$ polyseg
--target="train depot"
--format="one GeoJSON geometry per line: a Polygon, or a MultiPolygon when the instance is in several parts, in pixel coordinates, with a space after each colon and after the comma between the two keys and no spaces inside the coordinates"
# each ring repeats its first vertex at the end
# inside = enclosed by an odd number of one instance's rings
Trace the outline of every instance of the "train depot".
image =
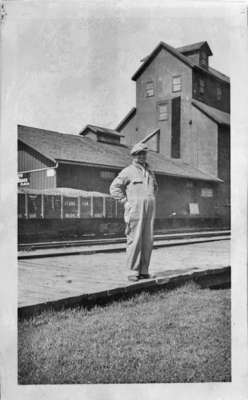
{"type": "Polygon", "coordinates": [[[118,172],[130,163],[130,148],[156,129],[157,134],[147,143],[149,147],[148,162],[155,173],[159,186],[156,209],[155,231],[183,230],[206,228],[229,228],[230,222],[230,81],[227,76],[210,67],[209,60],[212,52],[207,42],[201,42],[179,48],[174,48],[161,41],[156,48],[141,61],[141,65],[132,78],[136,85],[136,104],[123,119],[114,130],[89,124],[77,134],[69,134],[50,131],[33,127],[18,125],[18,228],[19,242],[88,236],[122,235],[124,230],[123,213],[122,205],[109,196],[109,186],[118,172]]]}

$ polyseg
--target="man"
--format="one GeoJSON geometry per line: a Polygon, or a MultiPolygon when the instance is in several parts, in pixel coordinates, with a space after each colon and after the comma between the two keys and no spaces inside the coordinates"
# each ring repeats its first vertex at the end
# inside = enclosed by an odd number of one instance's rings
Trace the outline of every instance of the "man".
{"type": "Polygon", "coordinates": [[[148,271],[153,244],[153,229],[155,213],[155,195],[157,191],[157,183],[154,174],[150,169],[146,161],[148,147],[143,143],[139,142],[132,148],[131,153],[133,160],[132,164],[122,170],[112,183],[110,187],[110,193],[112,197],[120,201],[124,204],[124,219],[126,224],[127,248],[127,267],[132,271],[132,275],[128,276],[129,281],[137,281],[140,279],[145,279],[150,278],[148,271]]]}

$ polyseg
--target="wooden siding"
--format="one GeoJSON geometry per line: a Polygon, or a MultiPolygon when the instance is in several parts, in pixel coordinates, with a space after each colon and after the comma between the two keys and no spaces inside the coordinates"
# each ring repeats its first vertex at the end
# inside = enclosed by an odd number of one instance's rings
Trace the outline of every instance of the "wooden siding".
{"type": "MultiPolygon", "coordinates": [[[[158,176],[159,190],[157,198],[157,218],[164,218],[171,217],[173,212],[176,212],[177,217],[182,217],[189,216],[189,202],[198,202],[200,211],[200,215],[198,216],[210,217],[214,216],[214,209],[213,205],[216,197],[206,198],[201,197],[201,188],[215,188],[214,184],[164,176],[158,176]]],[[[91,191],[97,191],[105,193],[109,193],[109,187],[113,179],[102,179],[100,175],[101,168],[93,168],[89,167],[66,165],[67,164],[59,166],[58,171],[58,186],[64,187],[68,187],[91,191]]],[[[117,170],[112,172],[117,174],[117,170]]]]}
{"type": "Polygon", "coordinates": [[[113,179],[113,178],[104,179],[100,176],[101,171],[106,171],[113,172],[113,175],[116,176],[118,171],[105,168],[97,168],[77,165],[67,164],[60,164],[57,171],[57,187],[65,187],[84,190],[89,191],[97,191],[103,193],[109,193],[109,187],[113,179]]]}
{"type": "Polygon", "coordinates": [[[133,117],[128,120],[128,121],[123,127],[120,131],[124,136],[125,137],[121,139],[121,143],[131,147],[131,146],[135,144],[136,136],[136,113],[134,113],[133,117]]]}
{"type": "Polygon", "coordinates": [[[38,169],[47,168],[54,166],[53,162],[45,158],[43,155],[26,145],[22,142],[18,142],[18,171],[30,171],[38,169]]]}
{"type": "Polygon", "coordinates": [[[230,128],[222,126],[224,127],[219,127],[218,134],[218,173],[219,177],[223,180],[222,184],[218,186],[217,199],[217,208],[218,214],[225,217],[228,221],[230,218],[230,204],[231,200],[230,187],[231,182],[230,181],[230,128]]]}
{"type": "Polygon", "coordinates": [[[202,72],[198,71],[193,71],[193,78],[192,97],[207,104],[208,105],[215,108],[228,113],[230,112],[230,86],[229,84],[218,79],[212,76],[202,72]],[[199,79],[203,79],[205,83],[205,89],[204,94],[201,95],[199,91],[199,79]],[[217,88],[220,84],[222,91],[222,95],[221,100],[217,100],[217,88]]]}
{"type": "Polygon", "coordinates": [[[18,172],[31,171],[29,174],[29,183],[28,187],[36,189],[45,189],[52,188],[56,187],[56,168],[54,176],[47,176],[47,170],[53,167],[54,163],[46,158],[41,154],[37,152],[28,146],[21,142],[18,142],[18,172]]]}
{"type": "Polygon", "coordinates": [[[216,200],[216,192],[218,185],[212,183],[208,183],[183,179],[176,179],[171,177],[161,176],[157,177],[159,188],[157,199],[157,205],[156,218],[166,218],[170,217],[175,219],[190,216],[189,209],[189,203],[198,203],[199,207],[199,213],[198,217],[206,217],[210,218],[215,216],[215,209],[214,205],[216,200]],[[201,192],[203,188],[212,189],[213,191],[213,197],[202,197],[201,192]]]}
{"type": "Polygon", "coordinates": [[[191,139],[189,144],[188,142],[189,149],[191,149],[192,160],[191,162],[194,166],[202,171],[215,177],[218,177],[218,165],[217,167],[218,159],[217,151],[218,141],[218,125],[208,117],[199,110],[192,105],[192,116],[191,135],[191,139]]]}
{"type": "Polygon", "coordinates": [[[38,189],[46,189],[55,188],[56,186],[56,169],[55,171],[55,175],[53,176],[47,176],[47,170],[44,170],[40,171],[35,171],[31,173],[30,174],[30,183],[29,188],[38,189]]]}
{"type": "MultiPolygon", "coordinates": [[[[181,158],[187,162],[189,161],[187,143],[190,127],[188,121],[191,108],[192,84],[192,72],[191,68],[183,63],[164,49],[163,49],[139,77],[136,82],[136,122],[137,130],[133,139],[133,143],[141,139],[148,133],[157,128],[160,128],[160,152],[167,157],[171,158],[171,139],[172,135],[171,128],[171,108],[172,99],[181,95],[181,158]],[[158,105],[166,101],[168,105],[168,119],[163,121],[159,120],[158,105]],[[174,76],[181,76],[182,87],[180,92],[172,92],[172,81],[174,76]],[[146,97],[145,92],[145,84],[149,81],[154,81],[154,97],[146,97]]],[[[156,150],[156,137],[147,143],[151,149],[156,150]]]]}

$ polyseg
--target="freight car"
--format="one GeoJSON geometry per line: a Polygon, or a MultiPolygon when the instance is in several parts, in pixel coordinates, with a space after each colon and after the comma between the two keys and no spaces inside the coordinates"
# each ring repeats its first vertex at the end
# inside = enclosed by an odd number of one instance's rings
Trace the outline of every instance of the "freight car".
{"type": "MultiPolygon", "coordinates": [[[[24,188],[20,187],[18,190],[18,243],[21,244],[37,242],[77,240],[89,238],[120,237],[124,237],[125,227],[123,216],[124,209],[122,204],[115,200],[105,193],[92,192],[68,188],[58,188],[41,190],[24,188]]],[[[202,216],[194,216],[188,215],[179,216],[173,214],[155,219],[155,233],[178,232],[186,232],[191,230],[212,229],[218,229],[222,227],[221,218],[215,217],[211,218],[202,216]]]]}
{"type": "Polygon", "coordinates": [[[123,207],[119,202],[115,200],[105,193],[93,192],[68,188],[64,188],[46,189],[42,191],[35,189],[18,188],[18,242],[22,243],[47,240],[60,240],[79,239],[83,237],[121,236],[124,234],[123,207]]]}

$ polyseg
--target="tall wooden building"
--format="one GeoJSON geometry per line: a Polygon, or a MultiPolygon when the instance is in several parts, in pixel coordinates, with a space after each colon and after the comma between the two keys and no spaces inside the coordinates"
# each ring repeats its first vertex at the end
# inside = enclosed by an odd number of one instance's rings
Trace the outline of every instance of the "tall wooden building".
{"type": "Polygon", "coordinates": [[[119,124],[115,130],[124,134],[126,144],[130,146],[143,138],[146,134],[155,129],[160,128],[160,135],[154,138],[150,144],[151,149],[176,162],[180,160],[203,172],[223,181],[212,193],[216,212],[228,219],[230,210],[230,81],[227,76],[209,66],[209,58],[213,54],[207,42],[201,42],[178,48],[174,48],[161,41],[156,48],[146,57],[142,61],[141,65],[131,79],[136,82],[136,105],[119,124]]]}

